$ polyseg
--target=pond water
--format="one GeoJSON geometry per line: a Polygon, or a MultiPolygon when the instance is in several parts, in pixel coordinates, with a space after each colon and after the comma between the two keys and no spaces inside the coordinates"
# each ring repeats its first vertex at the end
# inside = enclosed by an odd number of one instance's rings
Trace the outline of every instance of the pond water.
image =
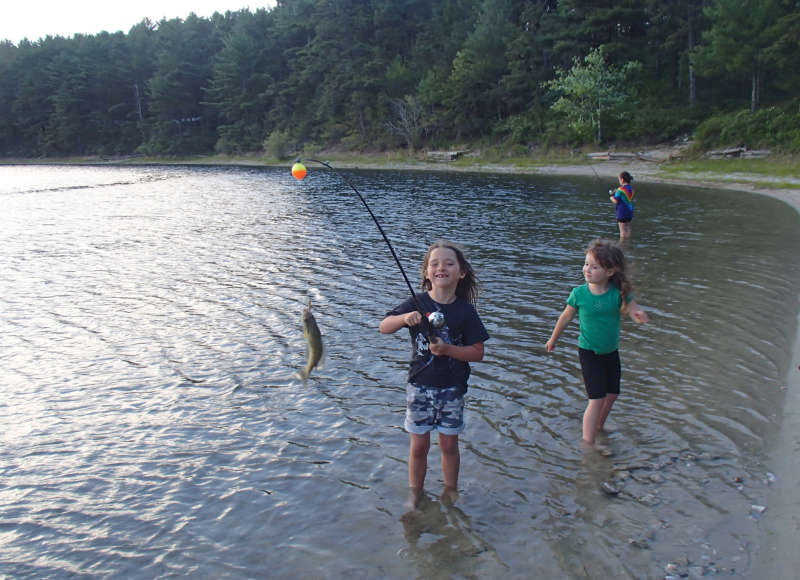
{"type": "Polygon", "coordinates": [[[0,385],[0,577],[63,578],[195,576],[209,578],[522,578],[541,577],[640,578],[679,574],[748,576],[759,541],[759,517],[772,479],[765,462],[778,433],[797,322],[800,263],[798,214],[780,201],[743,193],[640,184],[633,240],[627,244],[639,301],[651,315],[650,325],[622,324],[623,387],[605,441],[614,456],[585,450],[579,439],[585,398],[577,357],[577,322],[570,326],[553,355],[543,349],[571,287],[582,283],[583,248],[594,238],[618,235],[606,191],[613,184],[579,178],[414,172],[343,171],[371,205],[416,287],[422,255],[430,242],[443,236],[463,245],[484,286],[477,306],[490,334],[484,361],[473,365],[457,503],[442,502],[438,446],[431,450],[425,497],[416,511],[406,512],[408,437],[402,429],[408,334],[380,335],[377,328],[385,312],[407,297],[408,289],[373,221],[347,184],[327,169],[309,166],[309,177],[297,183],[286,169],[183,167],[0,167],[0,385]],[[309,296],[326,345],[325,363],[304,383],[295,377],[307,356],[299,318],[309,296]]]}

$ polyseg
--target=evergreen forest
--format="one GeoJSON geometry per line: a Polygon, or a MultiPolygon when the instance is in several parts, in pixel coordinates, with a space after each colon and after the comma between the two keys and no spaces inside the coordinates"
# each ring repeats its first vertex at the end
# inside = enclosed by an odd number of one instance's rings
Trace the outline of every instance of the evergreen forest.
{"type": "Polygon", "coordinates": [[[172,156],[213,153],[237,154],[261,151],[280,159],[300,150],[331,148],[356,151],[417,150],[467,143],[500,143],[520,149],[663,142],[691,138],[711,146],[765,147],[789,153],[800,153],[800,0],[278,0],[273,8],[137,23],[127,32],[0,42],[0,156],[29,158],[92,155],[172,156]]]}

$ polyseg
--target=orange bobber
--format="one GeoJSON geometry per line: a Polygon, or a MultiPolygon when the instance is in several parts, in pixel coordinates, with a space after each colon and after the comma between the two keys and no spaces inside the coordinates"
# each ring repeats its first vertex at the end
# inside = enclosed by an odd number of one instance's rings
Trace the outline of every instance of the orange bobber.
{"type": "Polygon", "coordinates": [[[303,180],[307,173],[307,168],[300,162],[296,162],[292,167],[291,171],[293,176],[298,180],[303,180]]]}

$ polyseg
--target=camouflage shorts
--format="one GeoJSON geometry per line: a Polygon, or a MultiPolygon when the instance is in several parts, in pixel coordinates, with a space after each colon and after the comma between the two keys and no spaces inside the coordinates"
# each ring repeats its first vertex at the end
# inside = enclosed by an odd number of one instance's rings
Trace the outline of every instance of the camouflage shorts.
{"type": "Polygon", "coordinates": [[[464,430],[464,389],[458,386],[445,388],[434,388],[412,383],[408,383],[406,392],[407,407],[404,428],[410,433],[422,435],[434,430],[445,435],[457,435],[464,430]]]}

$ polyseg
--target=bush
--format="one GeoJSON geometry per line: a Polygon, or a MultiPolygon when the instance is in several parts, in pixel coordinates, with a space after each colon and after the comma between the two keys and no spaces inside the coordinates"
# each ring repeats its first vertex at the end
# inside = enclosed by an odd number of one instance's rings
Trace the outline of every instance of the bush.
{"type": "Polygon", "coordinates": [[[519,143],[523,144],[540,139],[541,135],[539,118],[534,112],[530,111],[522,114],[512,115],[495,126],[494,130],[494,134],[501,137],[507,137],[514,143],[519,143]]]}
{"type": "Polygon", "coordinates": [[[279,160],[283,160],[288,159],[291,155],[291,146],[290,137],[288,131],[275,130],[271,132],[263,144],[264,152],[270,157],[279,160]]]}
{"type": "Polygon", "coordinates": [[[616,123],[614,129],[618,138],[625,139],[641,139],[651,142],[661,142],[670,141],[681,135],[691,134],[697,126],[703,112],[696,108],[683,107],[663,108],[644,106],[629,120],[616,123]]]}
{"type": "Polygon", "coordinates": [[[753,112],[746,110],[715,115],[709,118],[698,126],[695,135],[695,146],[702,150],[738,146],[743,146],[753,149],[766,148],[785,153],[800,153],[800,111],[797,100],[784,107],[770,107],[753,112]]]}

